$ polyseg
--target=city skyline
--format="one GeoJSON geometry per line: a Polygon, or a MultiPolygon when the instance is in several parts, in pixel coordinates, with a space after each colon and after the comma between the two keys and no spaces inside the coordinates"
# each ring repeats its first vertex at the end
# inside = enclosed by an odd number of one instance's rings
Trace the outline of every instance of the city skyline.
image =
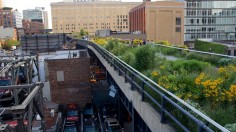
{"type": "MultiPolygon", "coordinates": [[[[35,9],[35,7],[45,7],[45,10],[48,11],[49,28],[52,28],[51,14],[51,10],[50,3],[55,2],[62,2],[63,0],[35,0],[34,1],[30,0],[17,1],[13,0],[7,0],[6,5],[6,6],[11,7],[14,9],[16,9],[21,13],[23,14],[23,10],[30,9],[35,9]]],[[[142,0],[120,0],[123,2],[142,2],[142,0]]]]}

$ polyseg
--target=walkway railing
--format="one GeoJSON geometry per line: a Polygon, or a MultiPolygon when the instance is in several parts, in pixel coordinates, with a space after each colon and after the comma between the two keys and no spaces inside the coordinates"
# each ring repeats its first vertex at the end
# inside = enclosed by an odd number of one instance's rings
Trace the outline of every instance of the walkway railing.
{"type": "Polygon", "coordinates": [[[162,47],[175,49],[183,51],[193,52],[196,53],[208,55],[212,55],[220,57],[224,58],[222,57],[228,58],[232,58],[236,59],[236,56],[227,55],[221,54],[210,52],[201,51],[188,49],[184,48],[176,47],[172,46],[168,46],[161,44],[151,43],[147,43],[149,44],[153,44],[153,45],[162,47]]]}
{"type": "MultiPolygon", "coordinates": [[[[131,84],[131,88],[132,90],[136,90],[140,93],[142,97],[142,101],[146,101],[150,103],[158,112],[159,109],[161,116],[161,122],[163,123],[168,119],[170,119],[175,122],[175,124],[183,130],[187,132],[194,131],[196,131],[189,128],[182,122],[179,120],[177,118],[168,107],[171,107],[180,111],[180,113],[184,115],[192,121],[193,121],[196,126],[197,124],[197,130],[201,132],[205,131],[210,132],[217,130],[218,131],[229,132],[228,130],[219,124],[214,121],[210,118],[187,103],[161,86],[141,73],[130,66],[123,61],[106,50],[102,47],[98,45],[91,42],[87,41],[88,45],[92,46],[93,48],[97,50],[97,52],[101,54],[104,59],[114,67],[114,69],[118,71],[119,75],[124,76],[125,80],[131,84]]],[[[85,40],[81,40],[79,41],[83,41],[85,40]]]]}

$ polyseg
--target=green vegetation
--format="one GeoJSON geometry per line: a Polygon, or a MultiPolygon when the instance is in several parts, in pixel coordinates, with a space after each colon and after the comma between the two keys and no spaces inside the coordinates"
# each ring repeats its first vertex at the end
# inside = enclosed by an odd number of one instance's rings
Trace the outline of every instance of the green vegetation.
{"type": "Polygon", "coordinates": [[[74,38],[81,39],[83,36],[88,35],[89,35],[88,32],[83,29],[81,29],[80,32],[73,32],[72,35],[74,38]]]}
{"type": "Polygon", "coordinates": [[[13,47],[11,46],[19,46],[20,44],[20,42],[16,40],[9,40],[11,39],[5,41],[3,46],[1,47],[4,49],[9,50],[13,47]]]}
{"type": "MultiPolygon", "coordinates": [[[[192,52],[169,48],[158,46],[148,45],[132,47],[124,45],[118,40],[108,40],[108,44],[102,44],[105,48],[123,60],[128,64],[138,70],[157,83],[180,98],[184,100],[223,126],[227,126],[230,130],[235,127],[234,123],[236,123],[236,66],[235,59],[227,59],[220,57],[204,55],[200,55],[192,52]],[[159,54],[178,56],[181,59],[173,60],[169,60],[159,54]]],[[[166,108],[180,120],[192,131],[196,131],[197,127],[192,124],[195,124],[178,110],[173,108],[170,104],[166,104],[166,108]]],[[[154,98],[159,101],[161,101],[161,97],[151,89],[145,86],[145,90],[154,98]]],[[[158,110],[158,108],[151,100],[146,98],[146,100],[158,110]]],[[[192,114],[194,112],[188,111],[192,114]]],[[[217,130],[213,127],[214,130],[217,130]]]]}
{"type": "Polygon", "coordinates": [[[201,51],[211,52],[221,54],[226,54],[227,52],[227,46],[220,44],[209,42],[202,41],[198,40],[195,40],[195,49],[201,51]]]}

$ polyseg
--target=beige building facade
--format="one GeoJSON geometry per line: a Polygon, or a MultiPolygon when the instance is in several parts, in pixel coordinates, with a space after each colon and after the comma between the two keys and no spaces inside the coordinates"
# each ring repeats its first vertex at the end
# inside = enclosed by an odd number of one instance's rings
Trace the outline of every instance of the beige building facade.
{"type": "Polygon", "coordinates": [[[146,2],[132,9],[131,10],[129,16],[130,14],[130,32],[134,32],[138,31],[147,36],[147,40],[152,41],[159,41],[166,40],[173,44],[184,44],[184,3],[182,2],[168,1],[157,1],[155,2],[146,2]]]}
{"type": "Polygon", "coordinates": [[[3,4],[2,0],[0,0],[0,8],[4,7],[3,6],[3,4]]]}
{"type": "Polygon", "coordinates": [[[52,28],[54,33],[67,33],[78,32],[82,29],[89,32],[89,34],[94,35],[97,30],[107,29],[111,29],[112,31],[129,32],[129,13],[130,9],[131,9],[141,4],[142,3],[136,2],[122,2],[112,1],[108,2],[104,1],[99,1],[95,2],[91,1],[79,1],[75,2],[67,2],[51,3],[52,21],[52,28]]]}

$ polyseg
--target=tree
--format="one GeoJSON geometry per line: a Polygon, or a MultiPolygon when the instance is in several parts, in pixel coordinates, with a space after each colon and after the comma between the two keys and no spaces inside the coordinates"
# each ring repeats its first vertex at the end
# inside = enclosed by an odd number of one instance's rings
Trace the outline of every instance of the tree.
{"type": "Polygon", "coordinates": [[[79,33],[80,36],[88,35],[88,31],[86,31],[83,29],[81,29],[79,33]]]}
{"type": "Polygon", "coordinates": [[[16,46],[20,45],[20,42],[16,40],[12,40],[8,39],[7,41],[6,39],[4,46],[3,44],[3,49],[10,50],[12,46],[16,46]]]}
{"type": "Polygon", "coordinates": [[[85,34],[85,32],[82,28],[79,33],[81,35],[79,36],[84,36],[85,34]]]}

